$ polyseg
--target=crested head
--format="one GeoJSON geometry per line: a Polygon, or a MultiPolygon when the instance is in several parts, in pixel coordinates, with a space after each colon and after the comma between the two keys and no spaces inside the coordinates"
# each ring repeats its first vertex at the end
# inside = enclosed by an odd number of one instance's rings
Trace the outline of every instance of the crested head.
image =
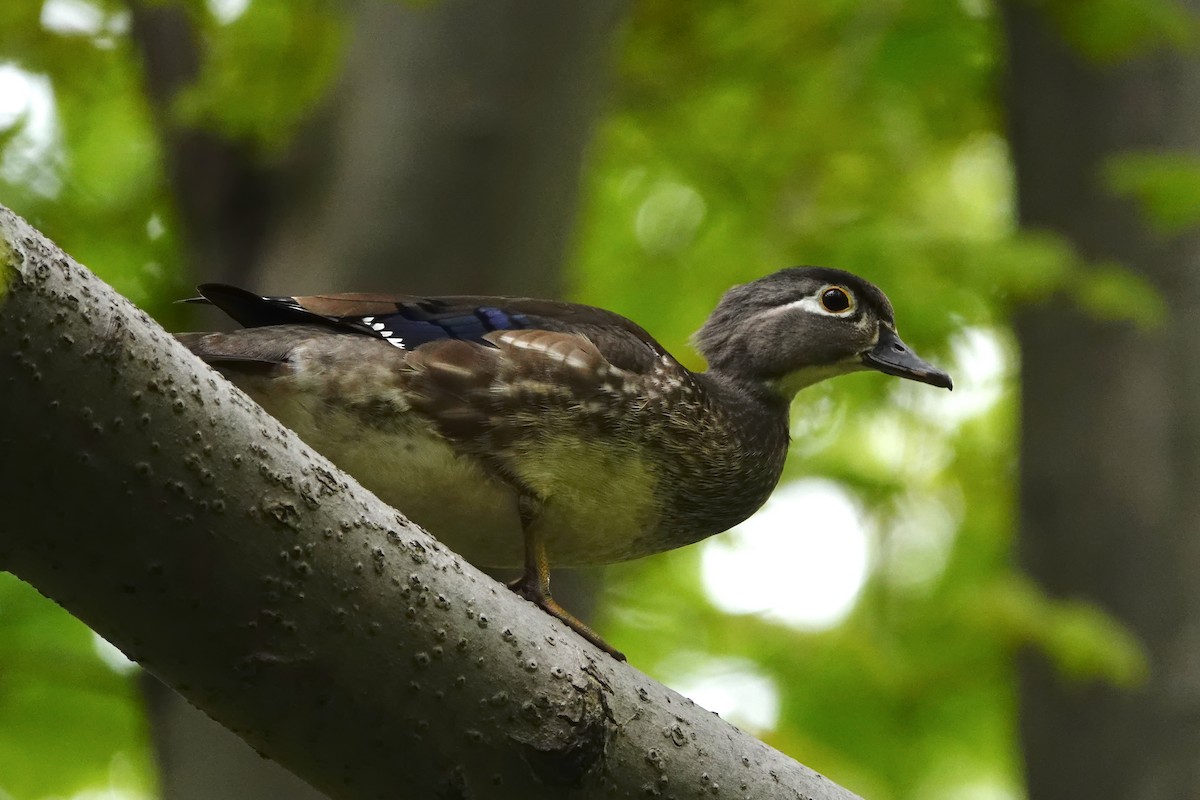
{"type": "Polygon", "coordinates": [[[867,368],[951,389],[950,376],[917,357],[897,336],[893,307],[882,291],[867,280],[842,270],[820,267],[791,267],[729,290],[694,339],[713,373],[764,386],[789,400],[798,390],[827,378],[867,368]]]}

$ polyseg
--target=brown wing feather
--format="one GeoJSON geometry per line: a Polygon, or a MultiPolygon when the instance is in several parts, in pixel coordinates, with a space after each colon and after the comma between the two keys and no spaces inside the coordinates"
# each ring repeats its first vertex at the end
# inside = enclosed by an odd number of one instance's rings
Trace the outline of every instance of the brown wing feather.
{"type": "Polygon", "coordinates": [[[385,315],[394,312],[400,304],[428,305],[445,314],[458,310],[466,312],[483,307],[498,308],[511,315],[523,315],[529,324],[523,330],[544,330],[559,333],[576,333],[587,337],[612,365],[634,372],[644,372],[653,368],[659,356],[668,352],[645,329],[620,314],[592,306],[558,301],[519,297],[474,296],[470,295],[427,297],[410,295],[357,293],[301,296],[292,298],[301,308],[321,316],[338,318],[385,315]]]}
{"type": "Polygon", "coordinates": [[[291,346],[288,336],[247,336],[244,330],[229,333],[180,333],[175,336],[181,343],[204,361],[225,370],[232,370],[259,374],[272,372],[287,362],[291,346]]]}
{"type": "MultiPolygon", "coordinates": [[[[352,293],[324,294],[290,297],[261,296],[236,287],[220,284],[204,284],[199,287],[204,300],[217,306],[247,328],[295,324],[332,328],[359,335],[376,336],[382,323],[367,326],[362,317],[379,317],[382,321],[396,315],[408,320],[422,320],[422,314],[427,314],[431,320],[472,317],[482,311],[481,320],[498,311],[512,319],[513,325],[496,325],[501,330],[544,330],[559,333],[574,333],[587,337],[610,365],[636,373],[644,373],[654,369],[666,350],[640,326],[619,314],[595,307],[558,301],[518,297],[458,296],[427,297],[399,294],[352,293]]],[[[405,324],[401,321],[398,333],[386,336],[403,342],[405,324]]],[[[463,338],[449,327],[444,334],[449,338],[463,338]]],[[[428,328],[419,337],[428,342],[428,328]]]]}
{"type": "Polygon", "coordinates": [[[394,312],[398,304],[416,302],[423,298],[403,295],[391,295],[364,293],[346,293],[299,296],[290,298],[303,308],[319,315],[334,317],[350,317],[380,315],[394,312]]]}
{"type": "Polygon", "coordinates": [[[592,341],[582,335],[539,330],[497,331],[486,337],[493,346],[456,340],[437,341],[419,347],[408,356],[405,386],[412,408],[431,419],[443,435],[476,452],[486,453],[505,442],[534,433],[521,416],[555,411],[572,413],[588,401],[614,391],[626,373],[608,362],[592,341]]]}

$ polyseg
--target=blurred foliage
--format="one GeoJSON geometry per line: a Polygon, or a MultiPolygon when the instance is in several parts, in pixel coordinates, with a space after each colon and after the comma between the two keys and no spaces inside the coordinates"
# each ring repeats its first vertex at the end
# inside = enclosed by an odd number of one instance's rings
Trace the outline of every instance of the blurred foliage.
{"type": "Polygon", "coordinates": [[[1200,39],[1200,22],[1177,0],[1023,0],[1044,13],[1057,24],[1059,32],[1079,52],[1098,63],[1111,63],[1157,47],[1194,48],[1200,39]]]}
{"type": "Polygon", "coordinates": [[[0,68],[17,69],[53,92],[53,108],[0,120],[0,197],[127,297],[161,316],[171,313],[171,301],[192,289],[183,273],[170,194],[165,175],[161,142],[164,126],[188,125],[211,129],[267,158],[279,151],[330,85],[342,50],[345,29],[333,3],[316,0],[255,0],[236,13],[217,13],[239,5],[191,0],[183,4],[196,30],[205,61],[198,81],[181,93],[172,107],[157,115],[146,97],[140,57],[130,36],[131,16],[127,0],[13,0],[0,4],[0,68]]]}
{"type": "Polygon", "coordinates": [[[239,15],[225,25],[209,10],[212,4],[192,1],[192,14],[207,45],[205,66],[197,82],[183,91],[174,112],[179,122],[215,129],[234,141],[246,142],[269,153],[283,148],[328,89],[343,53],[344,19],[337,10],[341,5],[321,0],[255,0],[239,15]]]}
{"type": "MultiPolygon", "coordinates": [[[[43,3],[27,0],[0,4],[0,65],[32,76],[35,88],[53,90],[53,107],[42,108],[36,98],[23,116],[11,121],[0,119],[7,145],[0,160],[0,198],[44,231],[52,231],[58,244],[87,264],[122,293],[143,305],[159,299],[178,284],[176,242],[165,224],[168,205],[158,140],[142,93],[139,66],[125,34],[129,19],[120,2],[68,3],[82,8],[81,32],[54,30],[43,24],[43,3]]],[[[4,85],[10,99],[17,86],[10,78],[4,85]]]]}
{"type": "Polygon", "coordinates": [[[147,796],[153,782],[140,703],[127,670],[110,666],[99,656],[98,639],[87,627],[6,573],[0,573],[0,798],[68,797],[88,789],[107,787],[147,796]]]}
{"type": "MultiPolygon", "coordinates": [[[[837,482],[864,512],[872,548],[869,577],[848,617],[819,631],[718,610],[700,577],[704,545],[609,569],[601,628],[639,667],[681,688],[706,673],[769,688],[775,711],[754,730],[772,744],[872,799],[1020,795],[1012,662],[1018,648],[1034,646],[1061,667],[1064,680],[1131,684],[1147,670],[1137,643],[1095,609],[1049,600],[1011,571],[1016,437],[1015,360],[1006,320],[1013,306],[1068,299],[1097,314],[1151,324],[1162,316],[1162,300],[1117,265],[1087,265],[1059,238],[1015,231],[1011,173],[996,100],[1000,53],[999,23],[988,0],[826,0],[810,3],[649,0],[635,5],[620,50],[610,110],[597,135],[572,273],[577,297],[631,315],[697,368],[687,340],[727,286],[791,263],[831,264],[859,272],[886,288],[907,341],[927,357],[950,367],[960,386],[953,396],[866,373],[809,389],[796,401],[788,479],[818,476],[837,482]],[[989,372],[976,344],[982,340],[998,354],[989,372]]],[[[0,120],[0,197],[122,292],[159,311],[185,291],[156,115],[145,98],[126,5],[116,0],[11,0],[0,5],[0,75],[53,91],[52,111],[27,103],[22,114],[0,120]]],[[[100,661],[88,631],[11,580],[0,581],[0,798],[69,796],[87,783],[146,793],[149,759],[130,682],[100,661]]],[[[281,152],[309,109],[327,91],[346,37],[327,2],[192,2],[186,4],[206,49],[205,69],[165,120],[211,127],[269,160],[281,152]]],[[[1038,4],[1086,54],[1109,60],[1154,43],[1187,44],[1195,24],[1167,0],[1044,1],[1038,4]]],[[[1171,156],[1134,156],[1114,164],[1109,178],[1170,232],[1195,224],[1200,167],[1171,156]]],[[[797,586],[819,567],[796,563],[797,586]]]]}
{"type": "Polygon", "coordinates": [[[1108,166],[1107,180],[1114,191],[1131,196],[1138,200],[1151,223],[1165,235],[1178,234],[1200,225],[1200,157],[1189,154],[1128,153],[1112,160],[1108,166]]]}
{"type": "MultiPolygon", "coordinates": [[[[671,684],[686,686],[710,664],[743,663],[727,681],[768,679],[778,699],[778,721],[756,731],[769,742],[871,799],[1020,795],[1012,656],[1025,645],[1041,648],[1069,680],[1135,683],[1147,670],[1139,644],[1095,609],[1049,600],[1010,570],[1016,438],[1014,384],[1016,354],[1005,329],[1013,306],[1069,298],[1092,313],[1152,324],[1164,314],[1162,300],[1143,282],[1115,265],[1089,266],[1059,237],[1016,232],[1010,170],[995,93],[1000,61],[998,24],[990,4],[949,2],[776,4],[756,3],[638,4],[622,50],[613,112],[600,132],[579,249],[578,294],[642,320],[677,353],[727,286],[790,263],[832,264],[866,275],[889,292],[904,337],[932,360],[948,362],[959,385],[954,397],[864,374],[804,391],[793,406],[794,446],[786,477],[832,476],[861,504],[874,532],[871,573],[849,618],[829,631],[800,630],[753,615],[721,614],[697,577],[704,546],[610,569],[605,634],[624,648],[632,661],[671,684]],[[966,340],[973,334],[995,340],[1003,357],[992,394],[966,340]],[[973,395],[984,400],[968,413],[956,410],[973,395]]],[[[812,577],[812,565],[796,563],[797,586],[812,577]]]]}

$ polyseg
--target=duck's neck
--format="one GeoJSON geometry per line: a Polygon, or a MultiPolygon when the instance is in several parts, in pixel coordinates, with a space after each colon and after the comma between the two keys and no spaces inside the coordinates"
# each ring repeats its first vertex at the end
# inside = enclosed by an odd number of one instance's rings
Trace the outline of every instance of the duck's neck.
{"type": "Polygon", "coordinates": [[[744,374],[730,370],[710,370],[707,374],[728,385],[739,387],[739,390],[758,398],[767,405],[776,405],[781,404],[785,411],[800,391],[822,381],[861,370],[863,366],[856,360],[849,360],[823,365],[807,366],[778,377],[766,378],[744,374]]]}
{"type": "Polygon", "coordinates": [[[716,397],[720,397],[723,402],[736,406],[747,405],[755,417],[760,414],[773,417],[781,415],[786,418],[790,404],[795,392],[781,381],[761,380],[735,372],[714,369],[696,375],[716,397]]]}
{"type": "Polygon", "coordinates": [[[694,375],[702,397],[700,405],[687,415],[680,436],[669,439],[670,451],[660,463],[668,496],[670,530],[666,533],[680,546],[739,524],[762,505],[780,478],[789,443],[788,402],[767,384],[744,381],[718,370],[694,375]]]}

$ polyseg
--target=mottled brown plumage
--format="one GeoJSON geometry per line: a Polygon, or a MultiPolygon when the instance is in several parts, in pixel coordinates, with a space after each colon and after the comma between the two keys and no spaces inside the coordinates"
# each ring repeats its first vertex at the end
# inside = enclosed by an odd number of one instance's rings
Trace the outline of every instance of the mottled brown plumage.
{"type": "Polygon", "coordinates": [[[525,565],[525,576],[513,587],[618,656],[553,602],[548,593],[548,564],[591,564],[627,560],[694,542],[738,524],[762,504],[778,481],[788,447],[788,403],[797,389],[834,375],[871,368],[949,388],[949,377],[914,356],[895,335],[892,307],[878,288],[848,273],[820,268],[791,268],[729,291],[696,339],[711,368],[706,374],[688,371],[642,328],[615,313],[582,305],[520,298],[329,295],[290,298],[262,297],[227,286],[202,286],[202,295],[248,328],[225,334],[181,334],[185,344],[234,380],[273,414],[371,489],[474,562],[486,566],[525,565]]]}

